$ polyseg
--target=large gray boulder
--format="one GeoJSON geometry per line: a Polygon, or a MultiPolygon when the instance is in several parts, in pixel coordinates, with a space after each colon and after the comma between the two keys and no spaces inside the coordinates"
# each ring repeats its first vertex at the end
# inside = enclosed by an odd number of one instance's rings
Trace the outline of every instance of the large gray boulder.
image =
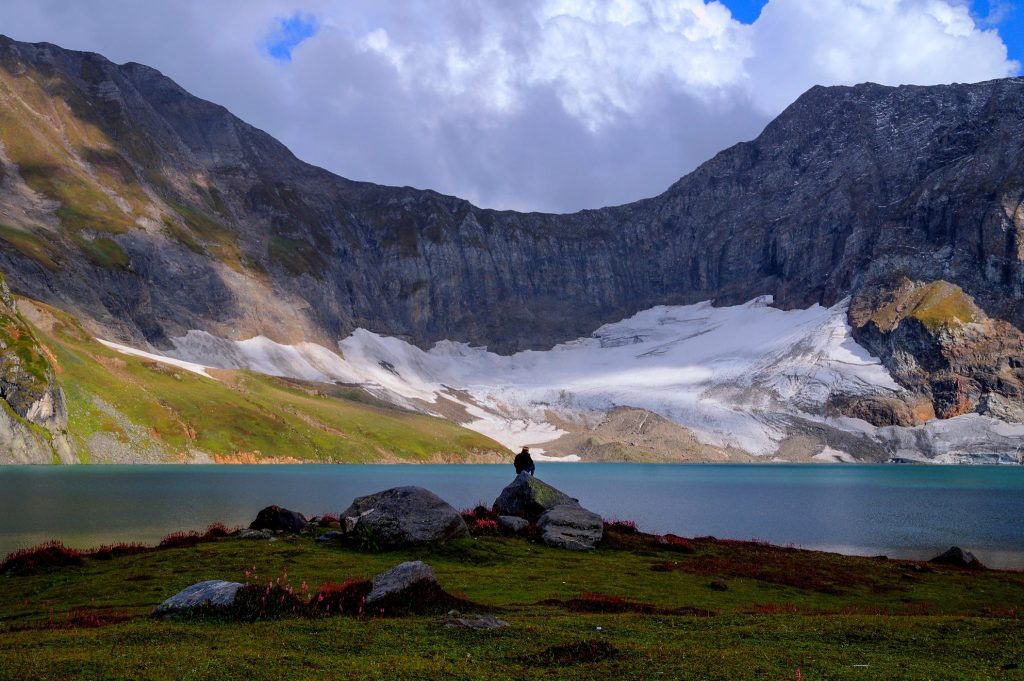
{"type": "Polygon", "coordinates": [[[343,524],[348,532],[368,533],[378,548],[392,548],[446,541],[470,536],[469,530],[460,514],[450,505],[428,490],[413,485],[389,489],[378,493],[357,498],[342,514],[343,524]]]}
{"type": "Polygon", "coordinates": [[[162,602],[153,612],[157,615],[163,615],[187,610],[206,605],[221,607],[228,607],[234,603],[238,590],[244,586],[240,583],[221,580],[207,580],[190,586],[162,602]]]}
{"type": "Polygon", "coordinates": [[[581,507],[577,504],[557,506],[545,513],[537,520],[537,527],[542,533],[542,541],[549,546],[571,550],[583,551],[592,550],[603,535],[603,520],[599,515],[581,507]]]}
{"type": "Polygon", "coordinates": [[[517,516],[534,521],[547,511],[558,506],[578,504],[578,500],[570,497],[559,490],[528,473],[524,472],[517,475],[514,481],[504,488],[493,504],[493,510],[500,515],[517,516]]]}

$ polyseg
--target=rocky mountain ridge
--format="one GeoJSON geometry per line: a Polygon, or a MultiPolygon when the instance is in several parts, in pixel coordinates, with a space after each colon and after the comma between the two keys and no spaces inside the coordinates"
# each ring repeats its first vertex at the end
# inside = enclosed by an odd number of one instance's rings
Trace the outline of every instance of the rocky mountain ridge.
{"type": "MultiPolygon", "coordinates": [[[[767,293],[784,309],[833,304],[853,294],[851,322],[872,317],[871,300],[881,306],[895,279],[955,285],[1002,336],[997,348],[1006,370],[968,361],[942,380],[917,357],[925,348],[900,332],[866,342],[897,378],[941,417],[978,409],[1013,419],[1020,406],[1019,369],[1024,363],[1019,331],[1024,321],[1024,79],[1014,78],[969,85],[814,87],[789,107],[756,138],[723,151],[656,197],[621,206],[561,215],[486,210],[435,192],[354,182],[301,162],[272,137],[242,122],[222,107],[194,97],[155,70],[138,64],[116,65],[98,55],[0,38],[0,264],[15,290],[75,313],[96,334],[161,349],[196,329],[233,341],[261,335],[284,344],[308,340],[330,347],[359,327],[428,347],[442,338],[487,346],[501,353],[552,346],[659,304],[736,304],[767,293]]],[[[833,408],[884,424],[926,421],[930,414],[917,403],[880,409],[836,399],[833,408]]]]}

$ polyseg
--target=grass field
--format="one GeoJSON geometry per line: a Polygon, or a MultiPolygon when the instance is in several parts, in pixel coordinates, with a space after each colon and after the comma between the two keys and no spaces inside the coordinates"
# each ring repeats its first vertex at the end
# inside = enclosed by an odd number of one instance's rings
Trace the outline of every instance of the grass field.
{"type": "Polygon", "coordinates": [[[910,562],[801,551],[746,542],[689,540],[683,549],[659,546],[627,529],[610,531],[598,551],[582,555],[549,548],[522,538],[487,536],[434,548],[378,553],[321,545],[306,537],[284,537],[272,542],[224,538],[186,548],[158,550],[106,560],[86,558],[81,566],[49,568],[34,576],[0,576],[0,679],[866,679],[1024,679],[1024,573],[977,572],[910,562]],[[444,627],[441,616],[308,618],[296,616],[248,623],[206,619],[159,621],[149,616],[152,608],[187,585],[206,579],[245,580],[244,572],[256,567],[262,576],[280,575],[287,567],[292,584],[338,582],[350,577],[369,577],[406,559],[421,558],[433,567],[444,589],[474,601],[511,626],[483,632],[444,627]]]}

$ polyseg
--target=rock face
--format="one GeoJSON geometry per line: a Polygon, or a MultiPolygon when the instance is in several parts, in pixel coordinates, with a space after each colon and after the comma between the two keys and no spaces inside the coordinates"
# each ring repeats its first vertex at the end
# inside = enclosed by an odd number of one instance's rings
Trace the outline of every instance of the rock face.
{"type": "Polygon", "coordinates": [[[917,282],[904,278],[895,285],[864,293],[853,300],[849,314],[855,338],[880,358],[896,380],[911,391],[911,404],[862,416],[876,425],[908,425],[934,417],[949,418],[970,412],[993,415],[1004,420],[1024,422],[1024,334],[1008,322],[991,319],[960,287],[945,281],[917,282]]]}
{"type": "Polygon", "coordinates": [[[2,275],[0,275],[0,403],[0,463],[25,463],[48,464],[57,461],[64,463],[77,463],[77,458],[67,432],[67,410],[63,391],[58,384],[50,358],[19,314],[15,302],[2,275]]]}
{"type": "Polygon", "coordinates": [[[542,515],[537,522],[538,529],[542,532],[542,541],[549,546],[571,550],[583,551],[592,550],[603,535],[603,521],[600,516],[577,505],[577,504],[556,506],[542,515]]]}
{"type": "Polygon", "coordinates": [[[413,485],[389,489],[378,493],[356,498],[342,516],[347,531],[367,532],[379,548],[400,547],[447,541],[452,539],[469,537],[469,530],[460,514],[451,506],[428,490],[413,485]]]}
{"type": "Polygon", "coordinates": [[[504,488],[493,504],[494,511],[501,515],[516,516],[535,521],[545,512],[557,506],[577,504],[578,500],[574,499],[530,474],[525,472],[517,475],[514,481],[504,488]]]}
{"type": "MultiPolygon", "coordinates": [[[[0,136],[0,215],[4,216],[0,261],[14,288],[94,321],[109,336],[159,347],[195,328],[229,339],[322,340],[327,346],[360,327],[429,346],[441,338],[469,342],[503,352],[551,346],[653,306],[710,300],[729,305],[769,293],[782,308],[831,303],[887,285],[897,272],[916,282],[947,281],[960,287],[990,319],[1021,329],[1024,318],[1024,79],[1013,78],[968,85],[814,87],[786,109],[756,139],[726,149],[656,197],[621,206],[561,215],[484,210],[452,196],[350,181],[299,161],[279,142],[215,105],[192,96],[160,73],[139,64],[116,65],[98,55],[0,38],[0,81],[10,95],[0,136]],[[94,132],[87,142],[66,137],[83,128],[94,132]]],[[[1021,403],[1009,390],[1000,392],[973,373],[918,365],[938,416],[975,408],[1010,413],[1021,403]]],[[[923,357],[932,338],[910,325],[878,339],[893,351],[923,357]]],[[[966,333],[947,347],[985,358],[985,342],[966,333]]],[[[894,411],[877,420],[906,419],[894,411]]]]}
{"type": "Polygon", "coordinates": [[[300,513],[286,509],[276,505],[272,505],[261,510],[254,521],[250,525],[251,530],[267,530],[275,532],[299,533],[309,525],[307,519],[300,513]]]}
{"type": "Polygon", "coordinates": [[[206,605],[221,607],[226,607],[233,604],[238,590],[244,586],[240,583],[217,580],[208,580],[190,586],[161,603],[153,612],[157,615],[166,614],[206,605]]]}

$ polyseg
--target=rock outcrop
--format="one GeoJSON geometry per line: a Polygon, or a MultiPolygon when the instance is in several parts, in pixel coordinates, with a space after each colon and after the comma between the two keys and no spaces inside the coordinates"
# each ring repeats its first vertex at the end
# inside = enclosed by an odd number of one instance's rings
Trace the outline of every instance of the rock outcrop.
{"type": "Polygon", "coordinates": [[[379,548],[393,548],[441,542],[470,536],[468,528],[463,518],[454,508],[431,492],[423,488],[414,486],[403,486],[357,498],[341,515],[347,531],[364,534],[379,548]]]}
{"type": "Polygon", "coordinates": [[[877,425],[909,425],[925,421],[932,417],[949,418],[971,412],[991,415],[1004,420],[1024,422],[1024,334],[1008,322],[992,319],[959,287],[946,281],[918,282],[904,279],[895,285],[864,293],[853,300],[849,314],[855,339],[880,358],[895,379],[910,391],[909,404],[883,406],[854,404],[845,413],[859,416],[877,425]]]}
{"type": "Polygon", "coordinates": [[[77,458],[67,432],[68,416],[64,394],[57,382],[53,364],[46,350],[38,341],[18,312],[15,301],[2,275],[0,275],[0,463],[77,463],[77,458]]]}
{"type": "Polygon", "coordinates": [[[975,570],[982,570],[986,569],[983,563],[971,552],[963,549],[957,546],[953,546],[943,553],[936,556],[929,561],[931,563],[975,570]]]}
{"type": "Polygon", "coordinates": [[[500,515],[517,516],[534,522],[547,511],[558,506],[578,504],[578,500],[574,499],[530,474],[524,472],[517,475],[513,482],[503,489],[493,504],[494,511],[500,515]]]}
{"type": "Polygon", "coordinates": [[[571,550],[582,551],[593,550],[603,535],[603,520],[599,515],[583,508],[576,504],[557,506],[541,515],[536,524],[541,533],[541,540],[549,546],[571,550]]]}

